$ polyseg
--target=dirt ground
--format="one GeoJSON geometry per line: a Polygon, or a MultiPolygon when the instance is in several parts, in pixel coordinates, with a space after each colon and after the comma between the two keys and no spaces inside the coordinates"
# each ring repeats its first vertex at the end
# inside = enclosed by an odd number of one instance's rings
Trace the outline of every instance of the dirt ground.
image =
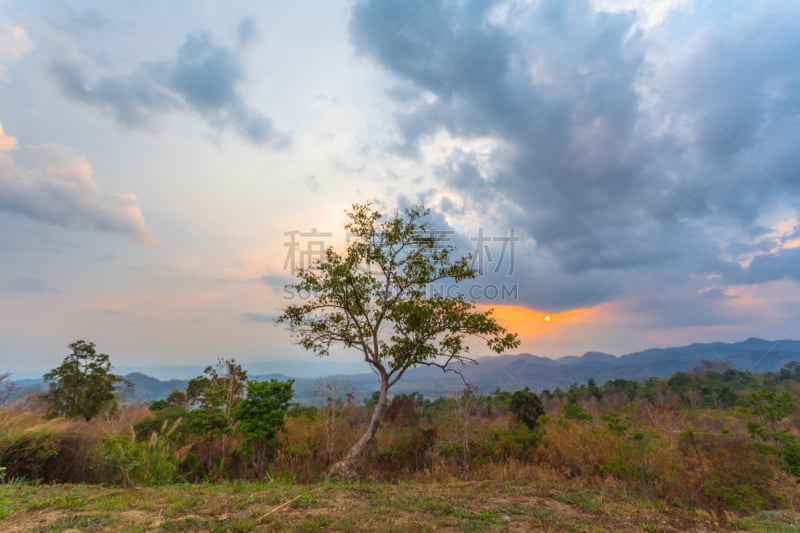
{"type": "Polygon", "coordinates": [[[550,483],[464,482],[380,484],[372,483],[323,483],[299,486],[248,482],[137,488],[113,488],[83,485],[0,485],[0,531],[114,531],[367,531],[371,532],[418,531],[554,531],[674,532],[695,531],[800,531],[800,513],[788,511],[771,511],[745,516],[669,507],[645,500],[610,494],[600,489],[550,483]]]}

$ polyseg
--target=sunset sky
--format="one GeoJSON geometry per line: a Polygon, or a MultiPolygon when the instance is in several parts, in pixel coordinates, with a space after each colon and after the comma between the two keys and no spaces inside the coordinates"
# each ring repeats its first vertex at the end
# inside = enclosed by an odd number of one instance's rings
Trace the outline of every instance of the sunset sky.
{"type": "MultiPolygon", "coordinates": [[[[522,338],[521,352],[557,356],[594,351],[621,354],[652,347],[749,338],[800,338],[800,2],[773,1],[627,0],[238,2],[234,1],[106,2],[0,0],[0,370],[20,375],[56,367],[76,339],[92,341],[119,366],[208,365],[221,356],[251,361],[309,358],[272,319],[299,296],[284,289],[292,270],[325,246],[345,247],[344,212],[353,202],[375,201],[388,209],[422,202],[433,210],[432,223],[461,254],[472,253],[483,274],[464,289],[522,338]]],[[[341,353],[334,356],[350,362],[359,356],[341,353]]]]}

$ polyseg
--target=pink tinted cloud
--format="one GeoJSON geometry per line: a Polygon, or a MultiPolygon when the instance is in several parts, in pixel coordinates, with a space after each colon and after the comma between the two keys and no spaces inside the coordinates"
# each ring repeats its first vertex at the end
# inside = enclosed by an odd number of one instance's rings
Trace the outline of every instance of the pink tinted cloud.
{"type": "Polygon", "coordinates": [[[68,229],[93,230],[124,234],[136,242],[155,245],[157,239],[154,233],[147,228],[135,194],[104,194],[93,177],[90,163],[81,155],[75,153],[69,148],[52,144],[35,145],[27,148],[34,162],[26,169],[5,153],[16,145],[16,139],[6,135],[0,128],[0,206],[0,210],[9,212],[68,229]]]}
{"type": "Polygon", "coordinates": [[[2,123],[0,121],[0,152],[9,151],[15,148],[17,144],[17,140],[15,137],[11,136],[5,134],[2,123]]]}

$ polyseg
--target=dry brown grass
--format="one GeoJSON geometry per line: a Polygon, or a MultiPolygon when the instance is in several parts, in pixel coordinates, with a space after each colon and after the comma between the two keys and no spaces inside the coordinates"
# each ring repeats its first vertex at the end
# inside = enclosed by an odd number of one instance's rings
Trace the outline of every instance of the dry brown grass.
{"type": "Polygon", "coordinates": [[[604,428],[593,424],[582,423],[572,420],[564,420],[545,424],[543,431],[542,439],[536,454],[537,461],[557,472],[565,479],[580,477],[589,480],[596,479],[601,476],[603,467],[615,452],[617,440],[614,435],[604,428]]]}

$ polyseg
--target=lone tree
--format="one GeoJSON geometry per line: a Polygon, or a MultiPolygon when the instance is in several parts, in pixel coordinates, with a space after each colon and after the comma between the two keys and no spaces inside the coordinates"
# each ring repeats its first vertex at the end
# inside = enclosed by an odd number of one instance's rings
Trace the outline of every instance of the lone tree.
{"type": "Polygon", "coordinates": [[[84,418],[87,422],[100,413],[102,409],[116,406],[115,388],[117,384],[124,381],[122,377],[111,373],[111,363],[107,354],[97,354],[94,343],[79,340],[67,346],[72,350],[71,354],[65,357],[61,365],[42,376],[49,385],[49,390],[42,396],[48,407],[48,417],[64,416],[72,418],[84,418]]]}
{"type": "Polygon", "coordinates": [[[362,453],[377,431],[386,406],[388,390],[398,382],[409,368],[420,366],[438,367],[445,371],[458,371],[451,366],[454,362],[473,363],[464,340],[468,336],[476,336],[486,341],[490,349],[498,353],[519,345],[516,335],[508,333],[491,315],[491,311],[481,312],[461,295],[426,294],[429,285],[447,280],[457,283],[475,277],[476,271],[470,265],[467,257],[454,258],[426,219],[428,211],[422,207],[409,208],[386,217],[370,203],[356,204],[347,213],[345,228],[353,238],[344,256],[329,248],[312,269],[298,269],[295,290],[312,295],[303,305],[289,305],[276,321],[287,325],[295,341],[320,356],[329,355],[332,345],[358,349],[380,380],[379,394],[368,427],[342,460],[332,465],[328,473],[330,477],[355,478],[362,453]]]}

